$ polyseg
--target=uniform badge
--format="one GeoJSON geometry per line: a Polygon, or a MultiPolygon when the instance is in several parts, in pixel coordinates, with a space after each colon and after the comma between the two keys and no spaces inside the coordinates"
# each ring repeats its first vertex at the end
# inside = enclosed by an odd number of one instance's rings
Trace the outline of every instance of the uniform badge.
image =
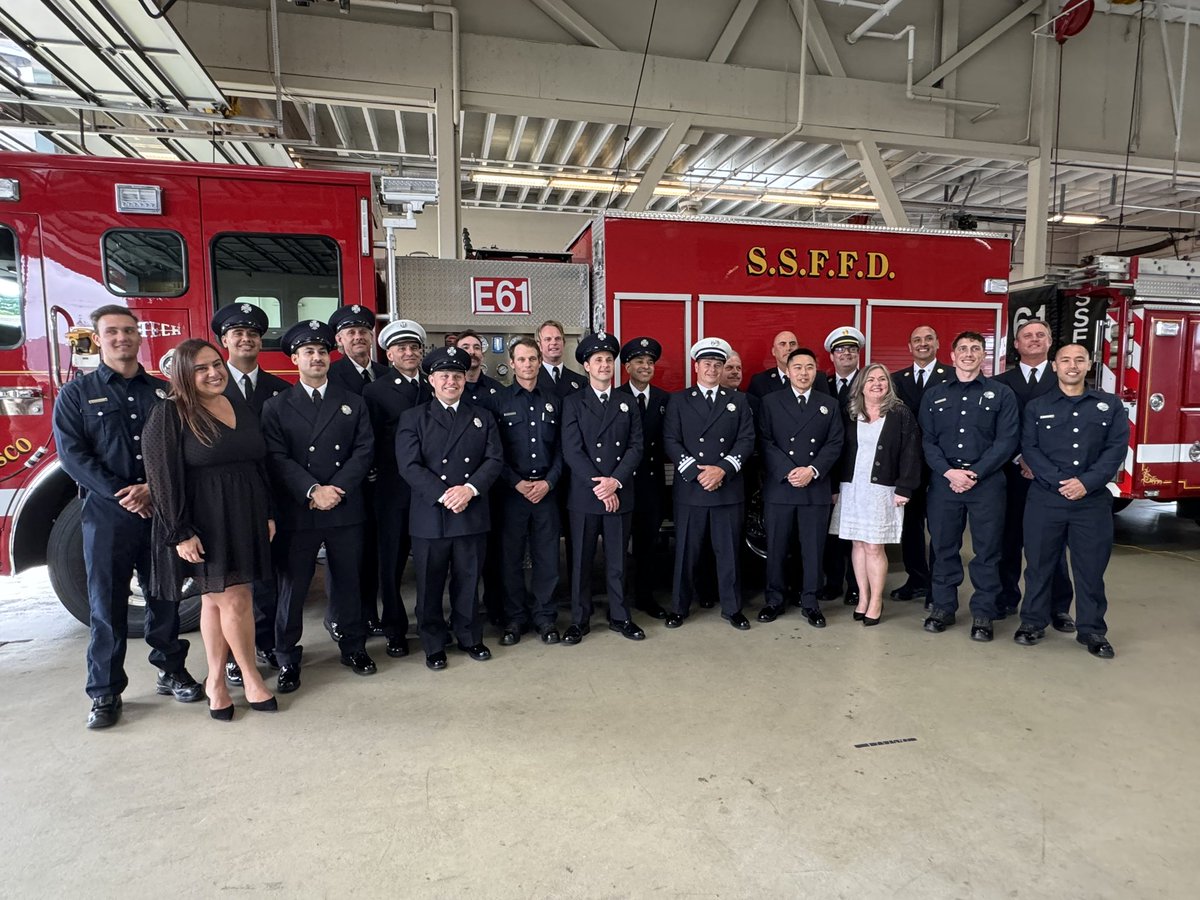
{"type": "Polygon", "coordinates": [[[242,304],[240,307],[240,311],[245,314],[249,314],[251,311],[251,306],[248,304],[242,304]]]}
{"type": "Polygon", "coordinates": [[[732,403],[728,403],[726,407],[728,411],[732,412],[736,412],[736,404],[732,403]]]}
{"type": "Polygon", "coordinates": [[[447,348],[447,354],[452,357],[456,355],[457,351],[455,347],[447,348]]]}
{"type": "Polygon", "coordinates": [[[599,340],[604,341],[608,335],[603,331],[599,331],[596,336],[599,340]]]}
{"type": "Polygon", "coordinates": [[[490,394],[494,394],[496,393],[496,389],[494,388],[490,388],[492,389],[489,389],[490,394]]]}
{"type": "Polygon", "coordinates": [[[345,415],[351,415],[352,411],[351,407],[348,405],[342,405],[339,410],[345,415]]]}
{"type": "Polygon", "coordinates": [[[483,424],[479,417],[473,418],[473,423],[476,428],[482,428],[483,424]]]}
{"type": "Polygon", "coordinates": [[[545,408],[547,412],[552,412],[554,411],[554,407],[552,403],[547,402],[545,405],[545,408]]]}
{"type": "Polygon", "coordinates": [[[823,405],[819,407],[819,412],[823,415],[828,415],[828,408],[823,405]]]}
{"type": "Polygon", "coordinates": [[[309,329],[313,330],[317,330],[321,324],[315,320],[311,320],[308,324],[309,329]]]}
{"type": "Polygon", "coordinates": [[[1106,411],[1110,408],[1108,403],[1102,401],[1097,403],[1097,409],[1101,411],[1106,411]]]}
{"type": "Polygon", "coordinates": [[[579,382],[572,382],[572,388],[577,390],[580,385],[579,382]]]}
{"type": "Polygon", "coordinates": [[[166,400],[167,394],[165,390],[161,388],[157,388],[155,391],[156,396],[160,399],[166,400]]]}
{"type": "Polygon", "coordinates": [[[665,411],[666,407],[660,405],[660,414],[665,414],[665,411]]]}
{"type": "Polygon", "coordinates": [[[626,403],[622,402],[619,408],[622,413],[626,413],[630,410],[626,403]]]}
{"type": "Polygon", "coordinates": [[[351,310],[356,314],[361,312],[361,308],[360,306],[356,304],[351,306],[351,310]]]}
{"type": "Polygon", "coordinates": [[[988,390],[989,391],[985,391],[984,396],[985,399],[994,399],[996,394],[992,391],[988,390]]]}
{"type": "Polygon", "coordinates": [[[640,346],[643,347],[648,347],[649,343],[648,339],[644,338],[642,338],[640,342],[640,346]]]}

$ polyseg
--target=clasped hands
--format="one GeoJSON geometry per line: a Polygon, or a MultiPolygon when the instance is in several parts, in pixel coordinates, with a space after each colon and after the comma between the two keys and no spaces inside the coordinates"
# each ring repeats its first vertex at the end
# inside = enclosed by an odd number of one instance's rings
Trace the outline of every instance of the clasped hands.
{"type": "Polygon", "coordinates": [[[591,479],[596,484],[593,488],[593,493],[604,505],[605,511],[609,513],[617,512],[620,507],[620,500],[617,492],[620,488],[620,484],[615,478],[603,476],[596,476],[591,479]]]}

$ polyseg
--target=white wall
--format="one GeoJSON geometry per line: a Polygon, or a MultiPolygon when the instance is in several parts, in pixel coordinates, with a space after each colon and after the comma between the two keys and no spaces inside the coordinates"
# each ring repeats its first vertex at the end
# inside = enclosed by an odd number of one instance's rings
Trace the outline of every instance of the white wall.
{"type": "MultiPolygon", "coordinates": [[[[587,216],[544,212],[529,212],[464,208],[461,215],[463,227],[469,231],[473,245],[477,248],[497,246],[502,249],[522,250],[561,251],[574,236],[589,220],[587,216]]],[[[438,256],[437,235],[438,221],[436,207],[432,207],[416,218],[418,226],[415,230],[397,232],[397,251],[399,255],[422,254],[438,256]]],[[[462,257],[461,242],[455,255],[462,257]]]]}

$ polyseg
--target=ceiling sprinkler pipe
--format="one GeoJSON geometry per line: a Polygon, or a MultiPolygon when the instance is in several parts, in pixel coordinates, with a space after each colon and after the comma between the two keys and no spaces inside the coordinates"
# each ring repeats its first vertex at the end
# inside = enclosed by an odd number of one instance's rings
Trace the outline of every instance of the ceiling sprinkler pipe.
{"type": "Polygon", "coordinates": [[[894,41],[907,37],[906,84],[906,99],[913,101],[919,101],[952,106],[962,106],[982,109],[982,112],[971,118],[974,123],[1000,108],[998,103],[938,97],[930,95],[916,93],[914,87],[913,73],[915,53],[915,26],[909,25],[895,33],[867,31],[861,36],[894,41]]]}
{"type": "Polygon", "coordinates": [[[904,0],[887,0],[879,7],[862,23],[855,29],[846,35],[846,43],[853,44],[870,31],[875,24],[890,15],[904,0]]]}

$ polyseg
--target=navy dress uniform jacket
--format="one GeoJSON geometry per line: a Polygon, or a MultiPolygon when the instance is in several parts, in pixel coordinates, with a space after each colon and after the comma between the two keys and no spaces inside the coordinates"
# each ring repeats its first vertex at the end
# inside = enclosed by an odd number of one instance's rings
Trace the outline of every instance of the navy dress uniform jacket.
{"type": "Polygon", "coordinates": [[[364,387],[363,398],[366,403],[375,438],[374,466],[377,476],[376,491],[388,495],[388,503],[407,508],[410,500],[409,484],[401,477],[396,458],[396,436],[400,418],[404,412],[429,402],[432,398],[427,383],[417,379],[410,381],[394,369],[389,369],[386,375],[364,387]]]}
{"type": "Polygon", "coordinates": [[[498,394],[504,388],[503,384],[485,373],[481,373],[479,379],[474,383],[467,381],[464,386],[463,399],[478,404],[486,404],[498,394]]]}
{"type": "Polygon", "coordinates": [[[560,376],[557,385],[552,377],[543,364],[538,373],[538,385],[540,389],[546,389],[557,393],[560,399],[564,399],[579,390],[589,385],[586,377],[560,363],[560,376]]]}
{"type": "MultiPolygon", "coordinates": [[[[335,383],[357,395],[361,395],[365,387],[361,374],[349,357],[343,356],[330,364],[328,372],[328,378],[331,383],[335,383]]],[[[382,363],[372,360],[368,365],[373,377],[372,383],[387,374],[390,367],[382,363]]]]}
{"type": "Polygon", "coordinates": [[[641,416],[635,402],[629,397],[610,389],[608,402],[603,405],[590,385],[575,392],[564,401],[562,437],[564,459],[570,470],[567,504],[569,511],[606,516],[603,502],[595,497],[593,478],[599,476],[615,478],[622,486],[617,495],[620,502],[619,510],[611,515],[624,515],[635,508],[634,473],[642,460],[643,446],[641,416]]]}
{"type": "Polygon", "coordinates": [[[1055,389],[1031,401],[1025,408],[1022,433],[1022,452],[1038,486],[1058,496],[1061,481],[1077,477],[1088,491],[1087,498],[1108,493],[1107,485],[1120,469],[1127,453],[1130,427],[1125,407],[1115,395],[1090,388],[1080,397],[1069,397],[1058,388],[1055,380],[1055,389]]]}
{"type": "MultiPolygon", "coordinates": [[[[757,398],[762,398],[771,393],[782,390],[786,387],[790,387],[789,381],[785,378],[780,378],[777,367],[772,367],[752,376],[746,393],[757,398]]],[[[811,390],[832,396],[834,392],[830,389],[830,384],[825,373],[818,371],[815,376],[811,390]]]]}
{"type": "Polygon", "coordinates": [[[320,408],[316,409],[303,385],[297,384],[267,402],[262,412],[262,426],[268,449],[268,466],[277,489],[275,509],[280,530],[297,530],[363,524],[367,514],[363,485],[374,459],[374,444],[368,412],[362,398],[328,381],[320,408]],[[309,492],[314,485],[333,485],[345,491],[342,501],[330,511],[310,509],[309,492]]]}
{"type": "Polygon", "coordinates": [[[445,407],[436,399],[401,414],[396,434],[395,450],[398,469],[411,488],[410,533],[415,538],[449,538],[487,533],[491,526],[488,492],[500,474],[503,465],[501,445],[495,420],[488,410],[475,404],[460,402],[452,421],[445,407]],[[479,493],[462,513],[452,512],[437,502],[447,489],[469,482],[479,493]]]}
{"type": "Polygon", "coordinates": [[[801,409],[790,386],[787,391],[774,392],[761,399],[759,430],[764,462],[763,490],[765,503],[777,503],[793,505],[832,505],[832,476],[839,458],[844,438],[841,412],[835,397],[811,389],[805,408],[801,409]],[[793,488],[787,481],[788,472],[797,467],[812,465],[819,475],[804,488],[793,488]]]}
{"type": "Polygon", "coordinates": [[[664,427],[664,442],[668,453],[675,465],[674,496],[676,503],[697,506],[722,506],[744,502],[744,480],[739,474],[755,447],[755,430],[749,403],[744,393],[716,387],[715,402],[710,406],[700,388],[692,387],[675,393],[671,396],[664,427]],[[718,465],[727,472],[719,490],[707,491],[696,481],[701,465],[718,465]]]}
{"type": "Polygon", "coordinates": [[[922,396],[933,386],[945,383],[954,377],[951,367],[936,361],[928,374],[924,387],[919,389],[914,376],[912,363],[905,368],[892,373],[892,380],[895,391],[915,417],[919,416],[922,396]]]}
{"type": "MultiPolygon", "coordinates": [[[[643,448],[642,457],[634,474],[634,489],[640,499],[654,495],[661,501],[665,492],[665,463],[667,456],[664,445],[664,424],[671,394],[652,384],[648,386],[647,408],[642,417],[642,434],[643,448]]],[[[628,398],[637,408],[638,402],[629,383],[625,382],[615,388],[614,392],[628,398]]]]}
{"type": "Polygon", "coordinates": [[[235,377],[240,378],[233,370],[228,370],[229,380],[224,391],[225,396],[234,402],[238,401],[248,403],[252,410],[261,418],[263,407],[267,401],[291,388],[292,384],[286,380],[264,370],[260,367],[249,398],[244,395],[241,384],[234,381],[235,377]]]}

